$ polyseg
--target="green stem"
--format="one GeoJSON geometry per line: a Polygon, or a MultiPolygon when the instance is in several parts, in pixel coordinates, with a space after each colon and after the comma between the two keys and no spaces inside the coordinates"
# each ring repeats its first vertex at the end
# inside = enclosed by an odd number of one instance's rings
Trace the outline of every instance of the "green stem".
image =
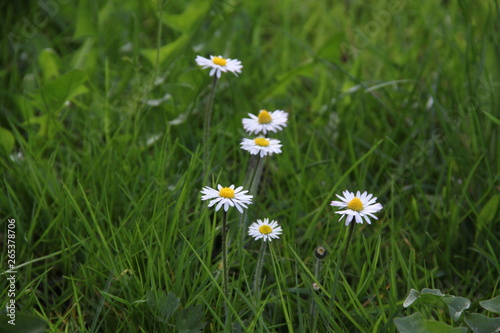
{"type": "Polygon", "coordinates": [[[340,258],[338,264],[335,269],[333,285],[329,309],[329,317],[331,318],[337,290],[338,286],[339,275],[340,271],[343,271],[344,266],[347,260],[348,252],[356,222],[355,221],[351,221],[348,232],[347,240],[344,249],[340,258]]]}
{"type": "MultiPolygon", "coordinates": [[[[245,188],[249,188],[249,193],[255,195],[252,191],[253,183],[255,179],[256,174],[262,159],[256,155],[252,155],[250,158],[245,181],[245,188]]],[[[243,214],[240,215],[239,228],[240,228],[239,243],[239,255],[241,256],[243,252],[243,249],[246,239],[248,223],[248,210],[244,210],[243,214]]]]}
{"type": "Polygon", "coordinates": [[[214,77],[208,102],[205,109],[204,120],[203,144],[204,148],[203,153],[203,181],[205,184],[208,170],[210,169],[209,156],[209,144],[211,121],[211,117],[212,113],[211,110],[213,102],[217,80],[217,76],[215,74],[214,77]]]}
{"type": "Polygon", "coordinates": [[[354,220],[350,222],[347,239],[344,249],[341,259],[342,260],[340,263],[340,270],[343,271],[344,266],[347,260],[348,252],[350,245],[354,229],[356,224],[354,220]]]}
{"type": "Polygon", "coordinates": [[[258,297],[259,297],[260,292],[261,280],[262,270],[265,256],[266,248],[266,241],[262,240],[261,250],[260,250],[256,267],[254,279],[254,290],[257,298],[258,297]]]}
{"type": "Polygon", "coordinates": [[[263,157],[258,160],[254,175],[252,178],[252,182],[251,184],[249,193],[255,196],[261,179],[264,162],[264,158],[263,157]]]}
{"type": "MultiPolygon", "coordinates": [[[[316,280],[319,281],[319,273],[321,266],[321,260],[317,259],[316,262],[315,269],[315,273],[314,275],[316,280]]],[[[315,318],[316,309],[316,305],[315,300],[313,295],[310,310],[311,315],[315,318]]],[[[316,324],[316,322],[313,323],[316,324]]]]}
{"type": "Polygon", "coordinates": [[[255,174],[258,165],[260,160],[260,156],[256,155],[251,155],[249,161],[248,166],[247,173],[245,177],[245,182],[244,184],[245,188],[250,188],[252,184],[255,174]]]}
{"type": "Polygon", "coordinates": [[[227,217],[227,213],[225,210],[223,214],[222,233],[222,258],[223,280],[223,289],[225,296],[224,303],[224,307],[226,327],[230,327],[230,316],[227,304],[225,299],[229,300],[229,289],[228,291],[229,285],[228,273],[227,258],[227,243],[226,239],[227,217]]]}

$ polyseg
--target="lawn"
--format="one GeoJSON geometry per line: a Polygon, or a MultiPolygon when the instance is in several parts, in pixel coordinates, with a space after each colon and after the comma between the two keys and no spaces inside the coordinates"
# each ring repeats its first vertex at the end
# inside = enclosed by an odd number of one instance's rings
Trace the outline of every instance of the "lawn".
{"type": "MultiPolygon", "coordinates": [[[[427,332],[493,332],[500,327],[500,134],[500,4],[498,0],[411,1],[407,0],[281,1],[164,1],[29,0],[1,3],[0,181],[0,332],[427,332]],[[345,191],[373,193],[381,207],[368,220],[346,224],[339,207],[331,206],[345,191]],[[210,207],[201,190],[241,185],[253,197],[245,209],[210,207]],[[262,111],[285,111],[288,119],[280,130],[261,135],[246,132],[241,121],[262,111]],[[239,72],[226,71],[216,80],[194,60],[199,56],[238,60],[243,66],[239,72]],[[243,138],[279,139],[280,152],[260,158],[241,148],[243,138]],[[272,225],[274,240],[253,239],[248,233],[250,223],[266,219],[277,222],[282,230],[272,225]]],[[[366,201],[361,206],[349,205],[350,213],[358,215],[366,201]]]]}

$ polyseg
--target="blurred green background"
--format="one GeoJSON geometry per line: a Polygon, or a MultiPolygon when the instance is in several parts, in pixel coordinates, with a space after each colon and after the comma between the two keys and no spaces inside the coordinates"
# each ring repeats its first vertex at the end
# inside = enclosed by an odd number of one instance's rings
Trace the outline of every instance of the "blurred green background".
{"type": "MultiPolygon", "coordinates": [[[[203,164],[210,164],[211,184],[243,184],[248,157],[238,146],[244,134],[240,119],[261,109],[288,111],[290,120],[287,129],[275,136],[283,141],[283,154],[268,159],[260,188],[249,212],[251,218],[271,217],[280,221],[285,232],[275,246],[281,275],[268,259],[268,299],[255,301],[247,293],[259,245],[252,245],[244,257],[231,253],[234,315],[240,319],[230,331],[288,332],[291,328],[304,333],[314,326],[319,332],[394,331],[393,318],[409,314],[401,305],[410,288],[440,287],[446,293],[468,297],[474,302],[498,295],[500,232],[498,210],[500,200],[499,107],[500,76],[499,1],[410,1],[406,0],[338,1],[148,1],[44,0],[1,3],[0,136],[0,217],[6,226],[8,219],[16,218],[17,312],[43,320],[50,332],[212,332],[223,331],[220,292],[216,289],[218,217],[199,200],[203,164]],[[298,296],[289,290],[309,290],[314,263],[313,248],[322,244],[332,253],[323,266],[320,281],[330,293],[339,250],[343,245],[345,230],[328,203],[344,190],[373,192],[385,208],[376,223],[358,227],[334,307],[327,296],[298,296]],[[218,82],[213,111],[210,161],[201,160],[203,115],[212,79],[194,61],[196,55],[220,55],[242,61],[242,75],[225,74],[218,82]],[[310,302],[318,302],[319,316],[309,315],[310,302]]],[[[6,228],[1,228],[1,269],[4,276],[7,262],[6,228]]],[[[423,311],[426,316],[456,326],[442,311],[423,311]]],[[[0,299],[7,301],[7,282],[0,278],[0,299]]],[[[230,229],[236,229],[239,217],[231,213],[230,229]]]]}

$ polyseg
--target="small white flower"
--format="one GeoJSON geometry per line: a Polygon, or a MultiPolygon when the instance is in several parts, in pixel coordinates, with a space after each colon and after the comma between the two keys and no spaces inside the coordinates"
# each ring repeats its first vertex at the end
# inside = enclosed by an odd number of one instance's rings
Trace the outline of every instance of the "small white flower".
{"type": "Polygon", "coordinates": [[[217,186],[218,190],[205,186],[201,192],[203,195],[201,200],[210,200],[208,207],[211,207],[217,203],[215,210],[218,211],[223,205],[226,213],[230,207],[236,207],[240,213],[243,213],[243,209],[246,209],[248,205],[252,204],[253,195],[247,195],[248,190],[243,190],[243,185],[235,189],[233,184],[229,187],[222,187],[220,184],[217,186]]]}
{"type": "Polygon", "coordinates": [[[210,56],[210,59],[208,59],[198,55],[195,60],[200,67],[201,65],[203,69],[207,68],[211,68],[210,76],[217,75],[217,79],[221,77],[221,73],[229,71],[238,76],[237,73],[241,73],[242,66],[240,61],[236,59],[223,58],[222,56],[210,56]]]}
{"type": "Polygon", "coordinates": [[[248,233],[251,236],[256,240],[263,238],[264,241],[270,241],[274,238],[278,239],[280,234],[282,233],[282,229],[276,221],[271,221],[269,224],[269,220],[270,219],[266,218],[262,220],[258,220],[250,225],[248,233]]]}
{"type": "Polygon", "coordinates": [[[265,110],[261,110],[258,116],[251,114],[247,114],[251,117],[242,119],[243,126],[246,131],[251,134],[253,133],[257,134],[262,132],[264,135],[268,132],[275,132],[280,131],[287,126],[288,115],[289,114],[281,110],[278,110],[271,112],[265,110]]]}
{"type": "Polygon", "coordinates": [[[278,154],[282,152],[281,149],[282,145],[280,144],[280,140],[273,139],[263,138],[250,139],[244,138],[240,144],[241,148],[249,152],[253,155],[256,155],[260,153],[261,158],[267,155],[271,155],[274,153],[278,154]]]}
{"type": "Polygon", "coordinates": [[[332,201],[331,206],[346,208],[348,208],[345,210],[334,212],[342,215],[339,220],[340,222],[345,215],[348,215],[345,224],[347,227],[354,217],[357,223],[363,223],[363,217],[369,225],[371,223],[370,218],[379,219],[374,214],[381,210],[383,207],[380,203],[376,203],[377,197],[372,198],[372,194],[367,194],[367,191],[361,194],[358,190],[355,196],[353,192],[343,191],[344,198],[338,195],[336,196],[343,201],[332,201]]]}

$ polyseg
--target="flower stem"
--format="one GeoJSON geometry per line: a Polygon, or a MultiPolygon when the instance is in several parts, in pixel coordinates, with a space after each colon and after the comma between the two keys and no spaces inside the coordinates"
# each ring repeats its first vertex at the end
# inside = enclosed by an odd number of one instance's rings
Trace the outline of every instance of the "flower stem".
{"type": "Polygon", "coordinates": [[[340,263],[340,270],[343,271],[344,266],[347,260],[348,253],[352,237],[355,226],[356,223],[353,220],[349,226],[349,227],[347,239],[344,249],[341,259],[342,260],[340,263]]]}
{"type": "Polygon", "coordinates": [[[208,102],[205,109],[204,120],[203,144],[204,148],[203,153],[203,182],[206,182],[207,173],[210,168],[209,157],[209,143],[211,122],[211,118],[212,112],[211,112],[215,90],[217,81],[217,77],[215,74],[214,77],[210,93],[208,102]]]}
{"type": "MultiPolygon", "coordinates": [[[[310,309],[310,313],[315,320],[314,323],[315,326],[316,324],[316,305],[314,297],[312,297],[312,300],[310,309]]],[[[321,260],[317,258],[316,262],[314,275],[317,281],[319,281],[319,274],[321,266],[321,260]]]]}
{"type": "Polygon", "coordinates": [[[343,271],[344,266],[347,260],[348,252],[350,245],[353,233],[355,226],[355,221],[351,221],[348,232],[347,239],[344,249],[340,258],[338,264],[335,269],[333,285],[332,289],[330,302],[329,309],[329,317],[333,316],[332,315],[333,308],[335,301],[336,294],[339,282],[339,275],[340,271],[343,271]]]}
{"type": "MultiPolygon", "coordinates": [[[[258,185],[254,182],[260,182],[260,178],[258,181],[257,179],[262,173],[263,158],[253,154],[250,158],[246,178],[246,187],[250,189],[249,193],[255,196],[256,189],[258,185]]],[[[239,226],[240,230],[239,245],[239,255],[241,256],[243,252],[243,247],[246,240],[248,220],[248,210],[245,210],[240,217],[239,226]]]]}
{"type": "Polygon", "coordinates": [[[267,242],[263,240],[262,242],[261,249],[259,253],[254,279],[254,290],[257,298],[258,296],[259,298],[261,281],[262,269],[264,261],[266,249],[266,244],[267,242]]]}
{"type": "Polygon", "coordinates": [[[254,175],[253,175],[249,193],[255,196],[261,179],[264,162],[264,158],[263,157],[258,159],[257,166],[256,166],[254,175]]]}
{"type": "Polygon", "coordinates": [[[226,238],[227,218],[227,213],[225,210],[223,214],[222,233],[222,259],[223,281],[223,290],[225,297],[224,301],[224,305],[225,319],[226,327],[230,327],[230,316],[227,304],[225,299],[229,300],[229,292],[228,290],[229,286],[228,277],[227,254],[227,242],[226,238]]]}

